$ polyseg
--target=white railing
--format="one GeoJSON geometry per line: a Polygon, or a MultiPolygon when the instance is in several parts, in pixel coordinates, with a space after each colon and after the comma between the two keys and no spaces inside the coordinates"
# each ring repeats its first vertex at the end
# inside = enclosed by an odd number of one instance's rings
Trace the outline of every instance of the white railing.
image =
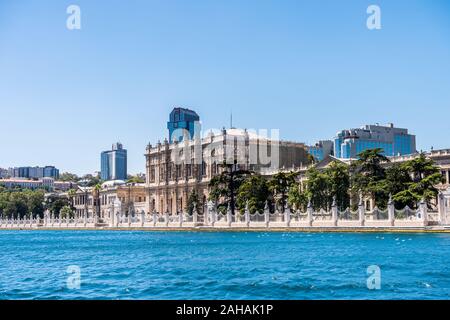
{"type": "Polygon", "coordinates": [[[287,208],[281,211],[270,212],[267,206],[263,212],[249,212],[248,208],[242,212],[237,212],[233,215],[229,209],[225,212],[219,212],[212,204],[202,215],[195,210],[191,213],[181,212],[172,214],[168,213],[156,213],[134,212],[130,214],[126,214],[118,212],[108,215],[101,219],[101,224],[99,224],[100,219],[92,216],[88,217],[78,217],[59,218],[47,212],[42,218],[29,216],[21,218],[15,217],[6,217],[0,218],[0,228],[22,229],[49,228],[75,228],[107,226],[111,228],[120,227],[167,228],[191,228],[195,227],[224,228],[259,228],[300,227],[304,228],[311,227],[421,227],[429,225],[445,225],[450,224],[447,220],[446,207],[439,205],[437,211],[429,211],[426,204],[423,200],[418,204],[416,210],[407,206],[401,210],[395,209],[394,204],[391,200],[387,208],[381,209],[376,207],[371,211],[366,211],[362,204],[358,205],[358,210],[353,211],[349,208],[341,211],[334,204],[330,210],[314,210],[310,204],[306,211],[294,210],[287,208]]]}

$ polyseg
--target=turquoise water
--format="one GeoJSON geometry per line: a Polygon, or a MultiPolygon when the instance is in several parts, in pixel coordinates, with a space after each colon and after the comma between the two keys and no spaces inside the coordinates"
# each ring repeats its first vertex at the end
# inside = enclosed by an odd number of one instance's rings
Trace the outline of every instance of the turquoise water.
{"type": "Polygon", "coordinates": [[[1,254],[0,281],[0,299],[450,299],[450,235],[428,234],[345,234],[329,233],[319,234],[297,233],[226,233],[103,231],[0,231],[1,254]],[[381,290],[367,290],[367,267],[371,265],[378,265],[381,269],[381,290]],[[80,268],[80,289],[67,287],[67,266],[76,265],[80,268]]]}

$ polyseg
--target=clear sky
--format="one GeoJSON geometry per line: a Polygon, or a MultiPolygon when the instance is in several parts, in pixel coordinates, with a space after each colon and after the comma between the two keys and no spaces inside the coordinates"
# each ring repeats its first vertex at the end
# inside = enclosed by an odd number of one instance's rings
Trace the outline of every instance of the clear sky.
{"type": "Polygon", "coordinates": [[[230,110],[236,127],[280,129],[281,138],[309,143],[333,137],[338,130],[367,124],[392,122],[417,134],[417,149],[450,148],[450,2],[443,0],[403,1],[357,0],[327,1],[247,0],[161,1],[42,0],[30,1],[0,0],[0,167],[27,165],[52,165],[77,174],[90,173],[100,169],[100,152],[109,148],[114,141],[121,141],[128,150],[129,173],[145,172],[145,145],[167,136],[166,122],[173,106],[191,107],[199,113],[204,128],[219,128],[229,126],[230,110]],[[381,7],[382,30],[367,30],[367,8],[372,3],[381,7]],[[75,3],[81,7],[81,30],[68,30],[66,7],[75,3]]]}

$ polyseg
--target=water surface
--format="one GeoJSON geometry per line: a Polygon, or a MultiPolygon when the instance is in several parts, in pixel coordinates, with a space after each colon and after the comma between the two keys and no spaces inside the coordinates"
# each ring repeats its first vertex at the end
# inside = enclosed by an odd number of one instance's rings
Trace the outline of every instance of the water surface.
{"type": "Polygon", "coordinates": [[[152,232],[130,231],[0,231],[1,252],[0,287],[0,299],[450,299],[450,235],[442,234],[350,234],[328,233],[274,233],[252,232],[247,233],[215,232],[152,232]],[[367,288],[367,268],[370,264],[381,267],[381,290],[371,290],[367,288]],[[81,282],[79,290],[67,287],[67,266],[79,266],[81,282]]]}

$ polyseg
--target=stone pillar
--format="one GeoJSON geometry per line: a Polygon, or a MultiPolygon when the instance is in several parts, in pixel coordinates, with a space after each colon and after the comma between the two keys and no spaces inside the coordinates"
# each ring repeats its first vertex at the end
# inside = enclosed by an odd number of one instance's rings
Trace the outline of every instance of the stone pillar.
{"type": "Polygon", "coordinates": [[[156,227],[157,219],[158,219],[158,215],[156,211],[155,212],[155,208],[153,212],[152,211],[153,223],[153,227],[156,227]]]}
{"type": "Polygon", "coordinates": [[[197,226],[198,220],[198,213],[196,209],[196,206],[194,206],[192,213],[193,219],[193,223],[194,227],[197,226]]]}
{"type": "Polygon", "coordinates": [[[132,223],[132,215],[134,211],[132,210],[131,209],[128,213],[128,220],[127,218],[128,227],[130,227],[132,223]]]}
{"type": "Polygon", "coordinates": [[[216,221],[215,212],[215,207],[213,202],[211,201],[209,201],[207,206],[207,210],[209,214],[211,226],[214,227],[216,221]]]}
{"type": "Polygon", "coordinates": [[[245,218],[245,224],[247,228],[249,227],[250,223],[250,214],[249,210],[248,203],[246,205],[244,214],[245,218]]]}
{"type": "Polygon", "coordinates": [[[179,214],[179,227],[182,227],[183,226],[184,214],[182,209],[181,212],[179,214]]]}
{"type": "Polygon", "coordinates": [[[290,227],[291,214],[290,210],[288,206],[286,206],[284,212],[284,218],[286,227],[290,227]]]}
{"type": "Polygon", "coordinates": [[[120,223],[120,213],[118,210],[115,214],[116,218],[116,227],[118,227],[120,223]]]}
{"type": "Polygon", "coordinates": [[[88,211],[84,211],[84,218],[83,216],[84,221],[83,222],[85,228],[87,225],[87,219],[88,211]]]}
{"type": "Polygon", "coordinates": [[[446,223],[445,205],[445,198],[443,193],[441,191],[438,196],[438,210],[440,222],[441,225],[445,225],[447,222],[446,223]]]}
{"type": "Polygon", "coordinates": [[[311,226],[313,225],[313,210],[312,205],[310,199],[307,206],[307,215],[308,225],[311,226]]]}
{"type": "Polygon", "coordinates": [[[333,200],[332,206],[331,208],[332,220],[332,224],[333,226],[337,226],[338,224],[338,210],[336,202],[336,198],[334,195],[333,200]]]}
{"type": "Polygon", "coordinates": [[[365,208],[362,194],[360,194],[360,198],[358,208],[359,218],[359,222],[360,226],[364,226],[365,224],[365,208]]]}
{"type": "Polygon", "coordinates": [[[388,219],[390,227],[395,225],[395,205],[393,199],[392,201],[392,197],[391,193],[389,197],[388,208],[388,219]]]}
{"type": "MultiPolygon", "coordinates": [[[[203,206],[203,211],[204,221],[204,225],[207,226],[209,225],[209,212],[207,206],[205,211],[205,206],[203,206]]],[[[197,206],[194,207],[197,208],[197,206]]]]}
{"type": "Polygon", "coordinates": [[[112,209],[109,210],[110,222],[109,220],[110,224],[110,227],[115,227],[115,216],[114,209],[110,210],[112,209]]]}
{"type": "Polygon", "coordinates": [[[269,228],[270,218],[270,210],[268,204],[268,203],[266,200],[264,211],[264,219],[266,228],[269,228]]]}
{"type": "Polygon", "coordinates": [[[166,210],[165,215],[165,226],[168,227],[169,225],[169,214],[168,210],[166,210]]]}
{"type": "Polygon", "coordinates": [[[146,217],[145,212],[143,209],[141,212],[141,227],[144,227],[146,217]]]}
{"type": "Polygon", "coordinates": [[[423,197],[419,205],[421,217],[422,222],[423,220],[423,224],[425,227],[428,223],[427,204],[425,199],[423,197]]]}
{"type": "Polygon", "coordinates": [[[227,207],[227,221],[228,227],[231,227],[232,223],[232,216],[231,207],[229,204],[227,207]]]}

